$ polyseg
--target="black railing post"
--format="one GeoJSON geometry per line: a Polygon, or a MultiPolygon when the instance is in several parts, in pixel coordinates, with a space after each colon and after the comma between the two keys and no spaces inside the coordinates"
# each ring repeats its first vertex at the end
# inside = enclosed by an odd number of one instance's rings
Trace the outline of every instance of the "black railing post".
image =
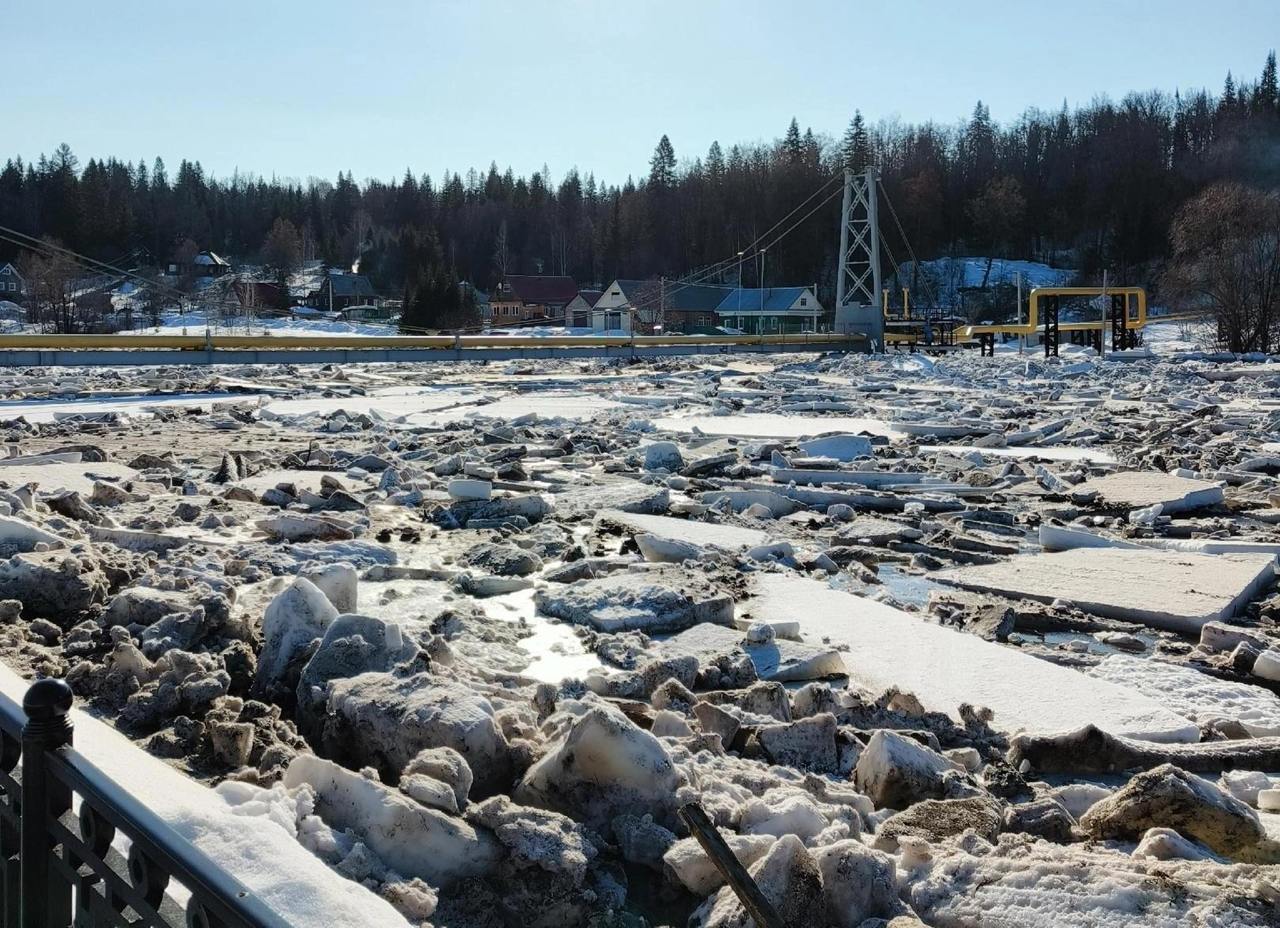
{"type": "Polygon", "coordinates": [[[22,731],[21,865],[21,928],[64,928],[69,918],[71,897],[69,885],[51,873],[51,821],[59,818],[69,805],[69,790],[60,784],[52,784],[45,762],[46,753],[72,743],[72,728],[69,713],[73,700],[71,688],[63,680],[48,678],[35,682],[24,695],[23,708],[28,719],[22,731]]]}
{"type": "Polygon", "coordinates": [[[5,729],[0,736],[0,772],[4,777],[4,803],[0,813],[0,864],[3,868],[2,886],[3,904],[0,908],[0,923],[6,928],[18,928],[20,921],[21,875],[20,868],[20,787],[11,778],[20,762],[21,755],[20,728],[10,731],[5,729]]]}

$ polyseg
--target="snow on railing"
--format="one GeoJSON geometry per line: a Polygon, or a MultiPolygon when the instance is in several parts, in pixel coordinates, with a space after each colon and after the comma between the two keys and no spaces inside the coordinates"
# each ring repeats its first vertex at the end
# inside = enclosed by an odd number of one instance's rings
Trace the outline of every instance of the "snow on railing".
{"type": "Polygon", "coordinates": [[[27,689],[22,706],[0,694],[0,896],[0,927],[11,928],[91,928],[125,924],[155,928],[184,925],[193,928],[286,928],[287,924],[245,886],[167,824],[136,797],[73,748],[70,712],[73,698],[70,688],[61,680],[43,678],[27,689]],[[121,854],[119,837],[127,838],[128,850],[121,854]]]}

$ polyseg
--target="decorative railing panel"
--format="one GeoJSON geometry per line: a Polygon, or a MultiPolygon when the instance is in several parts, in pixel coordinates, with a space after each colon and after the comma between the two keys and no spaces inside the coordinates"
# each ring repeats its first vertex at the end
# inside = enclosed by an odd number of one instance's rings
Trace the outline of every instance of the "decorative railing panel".
{"type": "Polygon", "coordinates": [[[145,806],[138,798],[75,750],[70,715],[73,695],[63,680],[44,679],[29,687],[21,707],[0,695],[0,927],[5,928],[211,928],[286,928],[286,923],[247,888],[145,806]]]}

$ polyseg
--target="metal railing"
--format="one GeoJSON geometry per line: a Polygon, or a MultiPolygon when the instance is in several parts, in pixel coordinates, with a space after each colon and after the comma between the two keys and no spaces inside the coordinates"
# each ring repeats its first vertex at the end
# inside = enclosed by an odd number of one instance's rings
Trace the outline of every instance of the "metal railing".
{"type": "Polygon", "coordinates": [[[4,928],[175,928],[287,928],[287,923],[261,900],[72,746],[71,689],[60,679],[42,679],[28,688],[21,707],[0,694],[0,925],[4,928]],[[171,884],[177,884],[186,892],[172,892],[171,884]]]}

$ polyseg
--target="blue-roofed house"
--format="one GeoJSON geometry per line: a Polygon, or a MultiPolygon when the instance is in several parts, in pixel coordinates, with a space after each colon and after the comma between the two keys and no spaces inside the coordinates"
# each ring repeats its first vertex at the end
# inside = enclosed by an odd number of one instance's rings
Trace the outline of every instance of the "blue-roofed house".
{"type": "Polygon", "coordinates": [[[826,312],[811,287],[773,287],[769,288],[743,288],[730,290],[715,309],[721,327],[740,331],[747,334],[773,334],[817,331],[826,312]]]}

